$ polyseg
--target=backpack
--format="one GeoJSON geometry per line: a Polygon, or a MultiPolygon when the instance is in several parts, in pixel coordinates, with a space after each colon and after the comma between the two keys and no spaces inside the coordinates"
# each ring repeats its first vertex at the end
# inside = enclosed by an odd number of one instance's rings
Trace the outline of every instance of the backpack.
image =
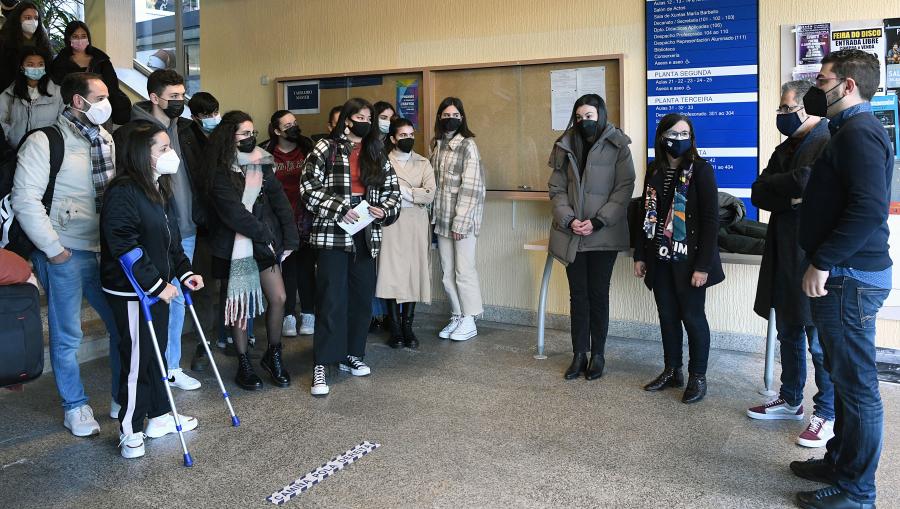
{"type": "MultiPolygon", "coordinates": [[[[4,248],[21,256],[27,260],[36,247],[30,240],[16,219],[10,202],[14,176],[17,166],[17,157],[14,153],[4,158],[0,168],[0,248],[4,248]]],[[[50,170],[48,183],[42,201],[48,214],[50,210],[54,192],[56,178],[61,167],[64,156],[64,144],[61,133],[58,127],[54,125],[30,131],[23,139],[20,148],[24,145],[25,139],[36,132],[42,132],[48,137],[50,152],[50,170]]]]}
{"type": "Polygon", "coordinates": [[[44,366],[44,356],[43,333],[38,289],[33,284],[17,284],[0,287],[0,387],[15,385],[34,380],[42,374],[44,366]]]}

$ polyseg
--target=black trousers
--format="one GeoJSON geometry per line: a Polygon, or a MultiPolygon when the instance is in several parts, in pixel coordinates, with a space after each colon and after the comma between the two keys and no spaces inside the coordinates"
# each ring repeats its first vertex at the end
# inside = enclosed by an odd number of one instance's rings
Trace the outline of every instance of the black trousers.
{"type": "Polygon", "coordinates": [[[299,291],[300,312],[304,314],[314,314],[316,297],[316,276],[315,272],[317,251],[306,243],[301,242],[300,248],[292,253],[282,264],[282,272],[287,299],[285,306],[285,315],[296,315],[297,295],[299,291]]]}
{"type": "Polygon", "coordinates": [[[609,326],[609,293],[611,276],[617,255],[616,251],[590,251],[577,253],[575,260],[566,267],[570,293],[570,310],[573,351],[577,353],[586,353],[589,347],[592,354],[603,354],[609,326]]]}
{"type": "Polygon", "coordinates": [[[672,267],[672,263],[656,260],[653,277],[653,291],[658,309],[664,353],[665,367],[682,368],[683,340],[682,323],[688,335],[689,351],[690,358],[688,368],[689,374],[706,375],[710,345],[710,331],[705,312],[706,287],[696,288],[690,285],[690,281],[676,281],[676,273],[672,267]]]}
{"type": "Polygon", "coordinates": [[[317,276],[316,323],[314,338],[314,363],[323,365],[332,364],[342,360],[349,355],[359,357],[364,357],[369,324],[372,317],[372,301],[374,297],[376,284],[375,261],[366,245],[364,230],[354,235],[355,252],[325,249],[318,250],[317,276]]]}
{"type": "MultiPolygon", "coordinates": [[[[154,418],[170,412],[170,407],[158,361],[155,354],[145,316],[143,315],[138,301],[111,295],[106,296],[112,310],[118,331],[120,335],[119,350],[121,365],[119,394],[117,400],[121,406],[118,418],[122,432],[126,434],[143,432],[145,418],[154,418]]],[[[161,301],[150,307],[158,345],[163,358],[165,360],[169,312],[169,306],[161,301]]]]}

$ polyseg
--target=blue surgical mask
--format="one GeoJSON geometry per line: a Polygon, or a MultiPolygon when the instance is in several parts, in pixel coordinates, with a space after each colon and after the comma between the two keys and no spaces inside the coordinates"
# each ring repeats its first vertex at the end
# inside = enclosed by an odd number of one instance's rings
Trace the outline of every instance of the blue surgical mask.
{"type": "Polygon", "coordinates": [[[35,80],[39,80],[45,76],[46,72],[44,67],[23,67],[23,73],[28,79],[35,80]]]}
{"type": "Polygon", "coordinates": [[[665,148],[669,155],[676,159],[682,157],[692,146],[692,140],[688,139],[684,139],[664,138],[663,143],[665,148]]]}
{"type": "Polygon", "coordinates": [[[792,136],[801,127],[805,120],[800,120],[798,111],[786,114],[779,114],[776,118],[776,124],[777,128],[784,136],[788,137],[792,136]]]}
{"type": "Polygon", "coordinates": [[[213,117],[205,118],[200,119],[201,125],[203,130],[208,133],[212,132],[218,125],[221,121],[221,116],[217,115],[213,117]]]}

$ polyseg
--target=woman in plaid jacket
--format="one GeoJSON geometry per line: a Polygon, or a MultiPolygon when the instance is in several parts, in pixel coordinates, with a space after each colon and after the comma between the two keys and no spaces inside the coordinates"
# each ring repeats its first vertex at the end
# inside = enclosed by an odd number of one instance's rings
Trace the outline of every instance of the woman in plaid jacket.
{"type": "Polygon", "coordinates": [[[314,370],[311,390],[312,396],[326,396],[329,391],[325,375],[325,365],[340,362],[339,368],[356,376],[367,376],[371,370],[363,361],[376,284],[375,260],[380,250],[383,227],[395,222],[400,212],[400,191],[397,177],[384,152],[378,129],[372,129],[372,106],[364,99],[354,98],[345,103],[335,127],[328,137],[318,141],[306,160],[301,181],[301,198],[314,217],[309,243],[318,250],[316,325],[314,337],[314,370]],[[352,224],[361,219],[354,208],[364,200],[370,204],[367,211],[376,220],[351,237],[338,223],[352,224]]]}
{"type": "Polygon", "coordinates": [[[436,174],[437,189],[434,197],[432,221],[437,238],[443,276],[443,285],[450,301],[452,314],[450,322],[439,334],[439,338],[464,341],[478,335],[474,317],[483,313],[483,309],[478,275],[476,265],[476,240],[479,233],[483,214],[485,195],[484,173],[479,152],[474,140],[474,134],[469,130],[462,101],[454,97],[448,97],[441,102],[437,110],[432,147],[431,162],[436,174]]]}

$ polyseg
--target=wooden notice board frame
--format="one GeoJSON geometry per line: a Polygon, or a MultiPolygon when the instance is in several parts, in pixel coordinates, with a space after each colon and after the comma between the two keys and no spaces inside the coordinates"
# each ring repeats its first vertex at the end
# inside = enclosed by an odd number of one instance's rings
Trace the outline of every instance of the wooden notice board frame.
{"type": "MultiPolygon", "coordinates": [[[[505,69],[518,68],[528,68],[533,71],[534,66],[548,67],[560,64],[578,64],[582,66],[593,64],[612,64],[612,72],[607,65],[607,101],[610,111],[616,110],[616,118],[611,115],[610,120],[625,131],[626,106],[624,97],[625,89],[624,54],[618,54],[591,55],[523,60],[495,61],[467,64],[381,69],[341,73],[329,73],[279,77],[275,79],[276,87],[276,103],[279,109],[284,109],[284,86],[286,82],[334,78],[384,75],[386,77],[397,75],[421,73],[422,78],[419,91],[421,108],[419,112],[420,130],[425,140],[430,140],[433,135],[433,121],[437,104],[442,97],[437,97],[437,91],[441,86],[441,80],[449,81],[448,77],[454,73],[483,70],[496,70],[501,74],[505,69]]],[[[499,190],[488,188],[488,197],[512,200],[526,200],[545,201],[549,199],[545,190],[526,191],[505,189],[499,190]]],[[[538,153],[544,168],[552,143],[547,143],[546,147],[541,146],[538,153]]],[[[550,97],[547,93],[546,104],[540,103],[538,107],[546,110],[545,116],[549,124],[550,112],[550,97]]],[[[492,129],[497,129],[497,126],[478,125],[472,127],[476,134],[492,129]]],[[[549,72],[546,80],[549,88],[549,72]]]]}

